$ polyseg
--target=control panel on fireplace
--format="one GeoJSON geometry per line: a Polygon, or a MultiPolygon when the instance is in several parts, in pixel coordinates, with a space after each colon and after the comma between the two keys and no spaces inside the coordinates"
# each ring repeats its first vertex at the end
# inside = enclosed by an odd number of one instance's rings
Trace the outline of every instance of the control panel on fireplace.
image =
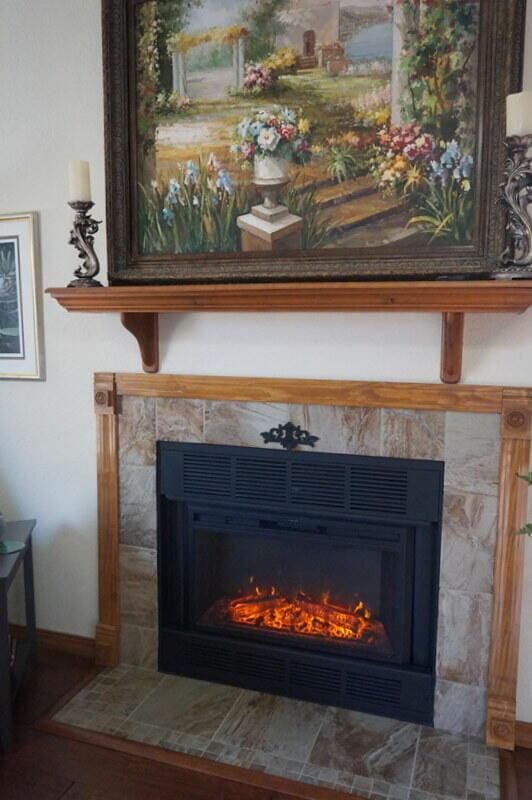
{"type": "Polygon", "coordinates": [[[159,442],[158,451],[159,616],[160,620],[159,666],[161,670],[432,724],[443,472],[442,462],[312,453],[271,451],[263,449],[159,442]]]}

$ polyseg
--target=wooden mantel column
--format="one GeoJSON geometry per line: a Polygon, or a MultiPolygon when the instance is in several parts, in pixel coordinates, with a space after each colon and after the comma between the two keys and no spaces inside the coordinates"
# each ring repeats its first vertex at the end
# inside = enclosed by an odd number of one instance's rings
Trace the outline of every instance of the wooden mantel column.
{"type": "Polygon", "coordinates": [[[119,584],[119,494],[118,461],[118,400],[114,374],[100,373],[95,376],[94,397],[97,426],[97,466],[98,525],[99,593],[99,622],[96,627],[96,664],[103,666],[116,666],[119,662],[120,622],[119,584]]]}
{"type": "Polygon", "coordinates": [[[525,542],[523,537],[514,535],[526,521],[528,485],[517,476],[528,473],[530,467],[532,424],[532,390],[517,390],[505,389],[503,393],[502,424],[502,448],[501,457],[498,529],[495,555],[494,598],[488,691],[487,745],[511,751],[515,748],[516,699],[519,642],[525,542]]]}

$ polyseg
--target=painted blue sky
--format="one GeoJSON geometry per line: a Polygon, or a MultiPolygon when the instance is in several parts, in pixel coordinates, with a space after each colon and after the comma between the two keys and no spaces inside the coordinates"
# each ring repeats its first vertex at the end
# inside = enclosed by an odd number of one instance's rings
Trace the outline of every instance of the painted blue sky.
{"type": "Polygon", "coordinates": [[[217,26],[227,26],[236,22],[240,17],[242,10],[250,6],[250,0],[233,0],[225,3],[218,0],[204,0],[201,7],[193,9],[187,29],[192,32],[206,29],[217,26]]]}

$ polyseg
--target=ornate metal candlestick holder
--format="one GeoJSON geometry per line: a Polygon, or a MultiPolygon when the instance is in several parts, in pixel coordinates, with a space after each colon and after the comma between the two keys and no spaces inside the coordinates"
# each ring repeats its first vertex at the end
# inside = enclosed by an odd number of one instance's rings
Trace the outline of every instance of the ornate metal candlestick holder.
{"type": "Polygon", "coordinates": [[[100,265],[93,246],[94,242],[94,235],[98,232],[101,221],[94,220],[88,212],[94,207],[94,202],[77,201],[68,203],[76,213],[73,228],[71,232],[69,241],[79,252],[78,257],[84,261],[75,272],[76,279],[69,283],[69,287],[102,287],[101,283],[95,279],[100,270],[100,265]]]}
{"type": "Polygon", "coordinates": [[[532,204],[532,134],[522,137],[518,136],[508,137],[506,144],[508,151],[505,179],[501,186],[502,194],[501,201],[508,211],[507,234],[507,245],[500,260],[505,268],[499,272],[499,277],[524,278],[532,278],[532,218],[528,207],[532,204]]]}

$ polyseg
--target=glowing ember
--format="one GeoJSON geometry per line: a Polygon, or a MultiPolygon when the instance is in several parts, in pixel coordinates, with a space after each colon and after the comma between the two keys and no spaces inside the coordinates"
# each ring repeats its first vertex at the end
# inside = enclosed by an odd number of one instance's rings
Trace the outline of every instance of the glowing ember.
{"type": "Polygon", "coordinates": [[[380,620],[374,619],[370,610],[360,600],[351,608],[330,604],[327,594],[316,600],[301,592],[290,598],[283,595],[273,586],[268,592],[256,587],[255,594],[234,598],[221,598],[204,615],[202,622],[208,624],[226,624],[250,626],[257,628],[265,628],[271,631],[307,636],[320,637],[375,647],[389,651],[390,645],[384,626],[380,620]]]}

